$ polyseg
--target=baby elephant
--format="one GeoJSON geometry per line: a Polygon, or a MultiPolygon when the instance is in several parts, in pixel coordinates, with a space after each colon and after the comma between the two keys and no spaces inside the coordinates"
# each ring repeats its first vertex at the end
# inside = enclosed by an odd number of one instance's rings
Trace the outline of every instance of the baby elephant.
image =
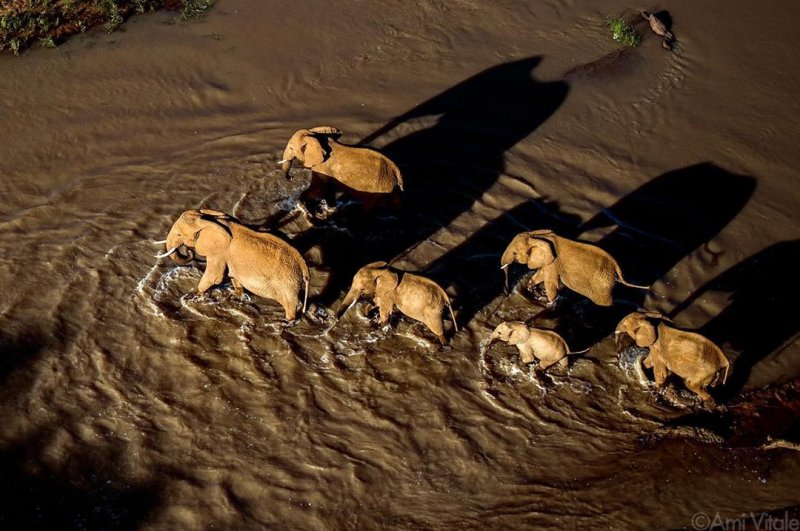
{"type": "Polygon", "coordinates": [[[309,280],[309,269],[299,252],[281,239],[269,234],[252,230],[226,214],[212,210],[187,210],[181,214],[170,230],[166,240],[167,252],[156,256],[160,258],[168,256],[181,265],[193,260],[195,251],[207,259],[206,269],[196,289],[201,296],[211,286],[222,283],[226,270],[238,295],[242,296],[244,288],[257,295],[278,301],[284,309],[287,321],[295,320],[299,299],[299,292],[303,292],[303,314],[306,308],[309,280]],[[183,255],[180,251],[181,246],[187,247],[187,254],[183,255]]]}
{"type": "Polygon", "coordinates": [[[367,264],[354,275],[351,287],[341,305],[338,313],[340,318],[361,296],[372,297],[379,308],[380,325],[386,325],[395,306],[404,314],[425,324],[437,337],[442,345],[446,345],[444,330],[443,312],[445,307],[449,309],[454,331],[458,331],[448,295],[438,284],[424,277],[390,268],[384,261],[367,264]]]}
{"type": "Polygon", "coordinates": [[[375,150],[365,147],[341,144],[337,140],[343,133],[335,127],[322,126],[308,129],[297,130],[287,144],[280,165],[287,176],[293,160],[296,159],[306,167],[312,170],[312,185],[306,193],[310,195],[316,195],[326,190],[329,178],[335,180],[354,196],[359,197],[365,208],[369,208],[396,189],[403,190],[403,178],[396,164],[384,155],[375,150]]]}
{"type": "Polygon", "coordinates": [[[687,388],[695,393],[709,405],[714,405],[713,399],[704,389],[714,381],[720,369],[725,368],[725,373],[722,384],[726,381],[730,362],[720,348],[702,335],[692,332],[680,330],[671,326],[666,318],[657,312],[633,312],[621,320],[615,332],[617,348],[619,352],[622,341],[621,337],[624,333],[633,338],[637,346],[649,348],[649,353],[643,362],[645,367],[653,369],[657,386],[662,387],[670,371],[683,379],[687,388]]]}
{"type": "Polygon", "coordinates": [[[633,288],[648,289],[648,287],[631,284],[624,280],[619,265],[607,252],[594,245],[570,240],[559,236],[550,230],[538,230],[519,234],[512,240],[501,257],[501,267],[505,272],[507,285],[508,278],[507,267],[513,263],[527,264],[530,269],[539,269],[529,281],[529,288],[533,288],[543,282],[548,303],[554,301],[561,283],[572,290],[587,297],[596,304],[609,307],[612,303],[612,290],[616,282],[633,288]]]}
{"type": "Polygon", "coordinates": [[[489,340],[489,346],[496,340],[503,341],[518,348],[522,362],[526,364],[538,359],[540,369],[544,370],[558,362],[565,369],[568,365],[567,355],[578,354],[586,352],[588,348],[582,351],[571,352],[565,340],[558,334],[552,331],[529,327],[522,322],[516,321],[508,321],[498,325],[491,334],[489,340]]]}

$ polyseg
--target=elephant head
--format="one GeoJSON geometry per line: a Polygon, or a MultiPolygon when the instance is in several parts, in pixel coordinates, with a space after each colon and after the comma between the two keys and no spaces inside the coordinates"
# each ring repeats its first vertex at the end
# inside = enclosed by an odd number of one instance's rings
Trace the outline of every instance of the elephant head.
{"type": "Polygon", "coordinates": [[[504,252],[501,258],[501,267],[505,274],[506,290],[508,286],[508,266],[514,263],[527,264],[530,269],[538,269],[552,263],[556,257],[556,253],[554,240],[555,236],[553,232],[548,230],[539,230],[521,233],[515,236],[504,252]]]}
{"type": "Polygon", "coordinates": [[[307,168],[311,168],[321,163],[327,158],[329,151],[327,148],[327,143],[323,144],[320,139],[326,137],[338,138],[342,133],[339,129],[328,126],[321,126],[308,129],[301,129],[295,132],[288,142],[283,154],[282,160],[278,162],[285,173],[287,178],[289,177],[289,170],[294,159],[299,161],[307,168]]]}
{"type": "Polygon", "coordinates": [[[663,315],[657,312],[633,312],[621,320],[615,331],[615,337],[616,349],[619,353],[621,347],[623,334],[626,334],[633,339],[638,347],[643,348],[652,346],[658,338],[658,326],[659,322],[666,319],[663,315]]]}
{"type": "Polygon", "coordinates": [[[528,340],[530,336],[530,330],[524,323],[517,321],[510,321],[499,324],[491,334],[489,338],[489,345],[490,345],[497,340],[503,341],[509,344],[514,345],[522,344],[528,340]]]}
{"type": "Polygon", "coordinates": [[[166,241],[167,252],[156,256],[160,258],[169,256],[180,265],[184,265],[193,259],[196,251],[199,255],[208,257],[222,253],[226,250],[232,239],[231,229],[222,222],[230,218],[222,212],[211,210],[188,210],[182,213],[169,232],[166,241]],[[181,247],[187,247],[186,255],[180,252],[181,247]]]}
{"type": "Polygon", "coordinates": [[[339,316],[343,315],[347,310],[351,306],[363,296],[372,296],[385,294],[396,288],[399,283],[399,276],[397,272],[388,269],[388,264],[384,261],[381,261],[368,264],[357,271],[353,278],[351,287],[341,304],[338,313],[339,316]]]}

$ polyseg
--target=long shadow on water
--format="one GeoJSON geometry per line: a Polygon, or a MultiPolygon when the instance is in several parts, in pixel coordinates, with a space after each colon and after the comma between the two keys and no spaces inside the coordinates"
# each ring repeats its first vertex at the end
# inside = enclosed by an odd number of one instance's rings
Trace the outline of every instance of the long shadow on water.
{"type": "Polygon", "coordinates": [[[138,529],[161,503],[160,487],[148,484],[131,485],[128,480],[116,476],[115,472],[122,448],[117,448],[113,453],[91,458],[86,451],[80,451],[62,460],[63,470],[52,471],[39,462],[49,435],[41,432],[14,446],[0,451],[0,525],[5,529],[108,529],[129,530],[138,529]]]}
{"type": "MultiPolygon", "coordinates": [[[[161,487],[150,483],[134,484],[117,473],[120,457],[126,450],[123,443],[113,438],[97,445],[87,446],[76,441],[69,453],[60,457],[58,463],[51,466],[45,463],[44,455],[52,456],[58,427],[40,429],[21,439],[16,436],[18,427],[25,424],[7,418],[0,427],[5,439],[15,442],[0,446],[0,529],[137,529],[161,504],[161,487]]],[[[37,381],[37,373],[28,371],[49,355],[57,355],[60,341],[69,342],[70,330],[52,329],[30,323],[13,333],[6,330],[0,337],[0,398],[4,412],[16,409],[19,416],[37,414],[15,404],[23,403],[37,381]]],[[[61,428],[69,425],[69,419],[60,419],[61,428]]]]}
{"type": "Polygon", "coordinates": [[[319,301],[329,305],[346,288],[357,268],[371,261],[388,260],[422,242],[467,210],[495,183],[503,170],[505,152],[529,135],[556,111],[567,95],[568,87],[564,82],[538,82],[531,77],[532,71],[540,62],[540,57],[531,57],[490,68],[466,80],[410,110],[363,139],[362,143],[367,143],[412,120],[424,117],[436,118],[434,124],[393,141],[380,150],[397,163],[403,173],[405,184],[404,205],[393,220],[376,221],[373,216],[348,221],[346,230],[312,229],[294,241],[302,251],[315,244],[321,244],[324,262],[334,273],[319,301]]]}
{"type": "Polygon", "coordinates": [[[800,253],[800,240],[791,240],[773,245],[725,271],[694,292],[691,297],[673,310],[672,315],[677,315],[701,297],[714,291],[730,293],[730,304],[698,331],[721,345],[727,344],[739,353],[732,365],[732,372],[724,389],[725,396],[732,396],[742,390],[754,365],[770,354],[780,350],[795,340],[800,329],[800,315],[795,307],[800,297],[800,282],[797,278],[796,263],[800,253]]]}
{"type": "MultiPolygon", "coordinates": [[[[648,285],[663,277],[685,257],[697,249],[707,244],[733,219],[749,200],[755,188],[755,180],[751,177],[730,173],[711,163],[703,163],[666,173],[644,184],[576,229],[575,233],[579,235],[594,229],[611,226],[617,227],[596,243],[617,259],[625,277],[629,282],[648,285]]],[[[622,317],[644,304],[646,291],[619,287],[615,290],[615,300],[623,301],[611,307],[600,307],[568,295],[558,314],[560,318],[558,329],[565,337],[574,338],[575,348],[584,348],[594,344],[611,332],[622,317]]],[[[712,267],[718,258],[714,252],[706,248],[703,252],[712,267]]]]}

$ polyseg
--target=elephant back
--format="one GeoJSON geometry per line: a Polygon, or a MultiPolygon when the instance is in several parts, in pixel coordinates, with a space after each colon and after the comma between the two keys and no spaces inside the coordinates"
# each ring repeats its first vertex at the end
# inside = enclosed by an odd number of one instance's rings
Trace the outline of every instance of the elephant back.
{"type": "Polygon", "coordinates": [[[287,276],[294,277],[298,280],[309,279],[309,273],[308,266],[299,251],[283,240],[271,234],[254,231],[242,227],[241,238],[234,238],[229,255],[229,260],[234,263],[244,260],[256,260],[260,263],[257,267],[261,273],[270,276],[287,276]]]}
{"type": "Polygon", "coordinates": [[[402,188],[402,178],[396,165],[384,155],[370,148],[348,146],[332,143],[332,150],[327,174],[335,179],[348,188],[358,192],[387,194],[392,192],[396,186],[402,188]]]}
{"type": "Polygon", "coordinates": [[[555,236],[553,239],[558,270],[561,281],[570,289],[587,297],[597,304],[602,304],[606,299],[616,280],[616,263],[610,255],[596,246],[555,236]]]}

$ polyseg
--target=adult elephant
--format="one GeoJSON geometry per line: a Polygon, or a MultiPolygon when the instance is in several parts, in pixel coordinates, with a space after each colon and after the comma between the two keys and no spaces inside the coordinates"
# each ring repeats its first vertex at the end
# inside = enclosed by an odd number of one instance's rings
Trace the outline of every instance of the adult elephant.
{"type": "Polygon", "coordinates": [[[257,295],[275,300],[283,307],[288,321],[295,319],[299,302],[299,292],[303,291],[303,314],[306,308],[309,280],[309,269],[299,252],[287,243],[273,235],[252,230],[225,213],[212,210],[188,210],[182,213],[169,232],[166,240],[167,252],[156,256],[160,258],[170,256],[177,264],[185,264],[194,258],[196,253],[207,258],[206,269],[198,285],[197,291],[202,296],[210,287],[222,282],[226,270],[238,295],[242,297],[244,288],[257,295]],[[186,253],[181,252],[182,247],[187,248],[186,253]]]}

